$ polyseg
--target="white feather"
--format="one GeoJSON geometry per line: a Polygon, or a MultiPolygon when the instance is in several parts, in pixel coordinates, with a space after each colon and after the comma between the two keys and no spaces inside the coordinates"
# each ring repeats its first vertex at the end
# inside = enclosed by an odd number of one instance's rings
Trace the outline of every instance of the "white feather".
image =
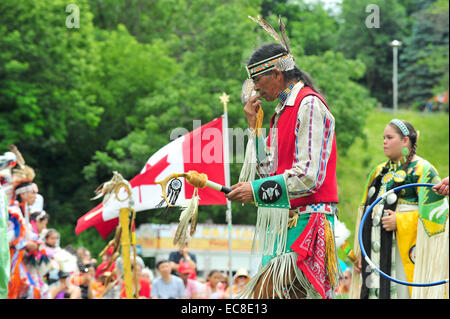
{"type": "Polygon", "coordinates": [[[344,222],[341,222],[335,215],[334,220],[335,224],[334,231],[335,235],[336,247],[339,248],[344,244],[349,237],[351,233],[347,228],[344,222]]]}

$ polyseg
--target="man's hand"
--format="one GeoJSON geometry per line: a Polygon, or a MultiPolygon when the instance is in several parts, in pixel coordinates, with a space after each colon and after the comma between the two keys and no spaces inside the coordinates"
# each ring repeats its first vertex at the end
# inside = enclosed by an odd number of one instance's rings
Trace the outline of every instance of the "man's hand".
{"type": "Polygon", "coordinates": [[[259,100],[260,96],[261,95],[257,94],[256,95],[250,98],[244,108],[244,110],[247,120],[249,127],[250,128],[255,129],[257,118],[257,113],[260,107],[261,107],[262,102],[263,101],[259,100]]]}
{"type": "Polygon", "coordinates": [[[38,244],[34,241],[27,241],[26,245],[26,249],[29,251],[36,251],[38,248],[38,244]]]}
{"type": "Polygon", "coordinates": [[[432,187],[433,190],[437,193],[441,195],[448,196],[449,194],[449,177],[446,177],[439,183],[432,187]]]}
{"type": "Polygon", "coordinates": [[[231,186],[232,191],[226,195],[227,198],[232,201],[244,203],[249,203],[254,201],[252,188],[250,182],[238,182],[240,183],[231,186]]]}

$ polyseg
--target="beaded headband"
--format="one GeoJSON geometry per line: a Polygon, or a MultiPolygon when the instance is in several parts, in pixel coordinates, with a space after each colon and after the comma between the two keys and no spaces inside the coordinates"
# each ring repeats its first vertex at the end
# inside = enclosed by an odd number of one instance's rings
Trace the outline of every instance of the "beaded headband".
{"type": "Polygon", "coordinates": [[[28,186],[18,187],[15,191],[15,193],[16,195],[24,193],[33,191],[33,186],[31,185],[26,185],[28,186]]]}
{"type": "Polygon", "coordinates": [[[401,120],[397,119],[394,119],[390,121],[390,123],[396,125],[400,130],[404,136],[409,136],[410,133],[407,127],[401,120]]]}
{"type": "Polygon", "coordinates": [[[290,54],[281,53],[279,54],[247,66],[246,65],[246,69],[248,74],[248,78],[252,79],[253,78],[258,75],[264,73],[273,69],[273,68],[277,68],[281,71],[288,71],[294,69],[295,63],[292,55],[290,54]]]}
{"type": "Polygon", "coordinates": [[[43,219],[47,214],[45,210],[43,210],[38,214],[40,215],[37,215],[35,219],[38,220],[43,219]]]}

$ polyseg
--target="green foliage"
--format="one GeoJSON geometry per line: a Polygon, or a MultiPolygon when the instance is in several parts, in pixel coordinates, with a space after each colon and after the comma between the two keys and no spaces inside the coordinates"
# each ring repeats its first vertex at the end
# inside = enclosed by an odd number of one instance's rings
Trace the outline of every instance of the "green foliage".
{"type": "MultiPolygon", "coordinates": [[[[50,142],[65,142],[73,121],[92,128],[98,124],[102,111],[90,97],[89,87],[86,85],[95,69],[96,57],[93,53],[93,26],[91,22],[92,15],[86,14],[83,21],[83,28],[75,32],[65,26],[65,1],[42,2],[41,1],[2,1],[0,8],[2,15],[0,19],[0,126],[7,135],[1,134],[0,142],[3,147],[8,143],[17,143],[33,138],[47,139],[53,137],[50,142]]],[[[88,8],[85,1],[74,1],[82,8],[88,8]]]]}
{"type": "Polygon", "coordinates": [[[283,22],[287,23],[286,28],[291,40],[291,44],[298,57],[303,54],[310,55],[319,55],[328,50],[335,48],[337,39],[336,35],[339,25],[335,17],[331,17],[331,13],[323,8],[323,4],[319,1],[315,3],[300,1],[271,1],[265,0],[262,5],[262,15],[271,22],[272,25],[277,25],[278,17],[282,17],[283,22]]]}
{"type": "Polygon", "coordinates": [[[398,0],[378,0],[369,2],[365,0],[344,0],[342,6],[342,13],[340,18],[344,21],[338,31],[338,39],[336,49],[343,52],[347,58],[357,59],[363,62],[367,67],[366,72],[361,82],[370,90],[372,96],[386,106],[392,106],[392,73],[393,55],[390,43],[395,39],[403,41],[408,34],[408,21],[405,9],[398,0]],[[366,20],[371,21],[370,16],[376,12],[369,10],[365,12],[369,4],[378,6],[379,10],[379,27],[368,28],[366,25],[366,20]]]}
{"type": "Polygon", "coordinates": [[[449,18],[449,2],[444,0],[439,0],[430,6],[426,11],[427,15],[427,19],[431,21],[435,30],[442,35],[442,39],[441,43],[431,43],[426,47],[426,51],[422,56],[424,58],[417,63],[429,66],[429,71],[433,74],[438,74],[436,80],[431,82],[434,84],[432,91],[434,95],[439,94],[449,89],[449,44],[448,40],[449,18]]]}
{"type": "Polygon", "coordinates": [[[420,4],[414,15],[415,20],[412,26],[412,34],[405,42],[405,47],[400,56],[399,83],[400,101],[404,103],[415,103],[421,110],[429,98],[432,98],[436,94],[448,89],[448,22],[448,1],[446,1],[447,11],[440,11],[445,9],[445,3],[439,1],[434,5],[432,0],[423,0],[418,2],[420,4]]]}

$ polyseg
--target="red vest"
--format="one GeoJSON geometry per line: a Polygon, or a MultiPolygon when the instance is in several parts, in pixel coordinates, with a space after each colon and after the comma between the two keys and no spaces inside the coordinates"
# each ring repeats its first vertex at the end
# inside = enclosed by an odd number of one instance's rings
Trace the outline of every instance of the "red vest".
{"type": "MultiPolygon", "coordinates": [[[[278,160],[278,168],[274,175],[282,174],[287,170],[294,166],[296,141],[295,128],[297,120],[297,114],[303,98],[309,95],[313,95],[320,99],[328,109],[328,107],[323,98],[309,87],[303,87],[299,92],[296,98],[294,106],[285,106],[279,119],[277,125],[278,138],[277,142],[278,160]]],[[[318,203],[337,203],[338,201],[336,171],[336,141],[334,134],[333,139],[331,153],[327,163],[325,179],[319,189],[314,193],[310,195],[290,200],[291,208],[295,208],[301,206],[318,203]]],[[[275,115],[271,119],[271,123],[270,127],[272,130],[275,115]]],[[[270,132],[268,142],[270,145],[270,132]]],[[[308,148],[308,145],[303,146],[308,148]]]]}

